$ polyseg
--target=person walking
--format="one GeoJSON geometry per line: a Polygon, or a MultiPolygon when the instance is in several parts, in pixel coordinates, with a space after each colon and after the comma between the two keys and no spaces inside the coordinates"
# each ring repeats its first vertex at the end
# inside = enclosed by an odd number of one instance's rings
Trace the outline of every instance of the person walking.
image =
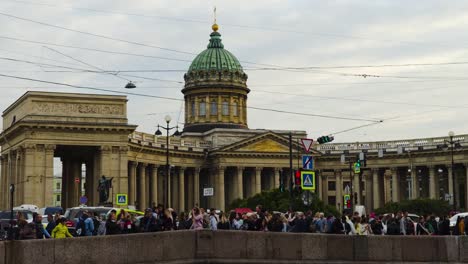
{"type": "Polygon", "coordinates": [[[209,217],[210,225],[210,229],[213,230],[217,230],[217,227],[218,221],[215,214],[215,210],[213,209],[211,209],[210,212],[210,219],[209,217]]]}
{"type": "Polygon", "coordinates": [[[116,215],[116,210],[111,210],[111,212],[106,222],[106,235],[114,235],[119,234],[121,233],[119,225],[117,224],[116,215]]]}
{"type": "Polygon", "coordinates": [[[192,220],[192,225],[190,228],[190,229],[199,230],[203,229],[203,216],[201,213],[199,208],[198,207],[194,207],[191,212],[192,220]]]}
{"type": "Polygon", "coordinates": [[[36,232],[36,238],[38,239],[51,238],[51,236],[49,233],[44,227],[42,223],[42,215],[41,215],[34,213],[33,215],[34,221],[33,219],[36,229],[35,234],[36,232]]]}
{"type": "Polygon", "coordinates": [[[53,230],[52,233],[52,237],[55,238],[60,238],[73,237],[70,233],[66,224],[65,225],[66,219],[62,217],[57,220],[57,224],[53,230]]]}
{"type": "Polygon", "coordinates": [[[230,228],[230,224],[224,212],[222,212],[220,218],[220,220],[217,225],[217,229],[225,230],[229,230],[230,228]]]}

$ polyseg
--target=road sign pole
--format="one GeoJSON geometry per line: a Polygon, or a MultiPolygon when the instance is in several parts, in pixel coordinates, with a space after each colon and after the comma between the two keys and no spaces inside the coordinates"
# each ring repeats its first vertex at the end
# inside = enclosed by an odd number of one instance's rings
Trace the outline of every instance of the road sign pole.
{"type": "Polygon", "coordinates": [[[293,190],[292,186],[294,178],[293,166],[292,147],[292,132],[290,132],[289,135],[289,153],[290,177],[290,200],[289,209],[292,210],[293,197],[292,188],[293,190]]]}

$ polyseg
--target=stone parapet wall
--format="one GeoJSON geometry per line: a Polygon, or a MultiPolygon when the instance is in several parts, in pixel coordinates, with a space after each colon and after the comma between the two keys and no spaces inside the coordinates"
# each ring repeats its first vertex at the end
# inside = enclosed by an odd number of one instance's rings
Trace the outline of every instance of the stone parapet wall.
{"type": "Polygon", "coordinates": [[[110,236],[86,238],[0,242],[0,264],[42,264],[65,263],[69,264],[80,263],[111,263],[115,264],[128,263],[312,263],[347,262],[366,263],[389,262],[426,262],[468,263],[468,237],[446,237],[356,236],[253,232],[224,231],[185,231],[117,236],[110,236]]]}

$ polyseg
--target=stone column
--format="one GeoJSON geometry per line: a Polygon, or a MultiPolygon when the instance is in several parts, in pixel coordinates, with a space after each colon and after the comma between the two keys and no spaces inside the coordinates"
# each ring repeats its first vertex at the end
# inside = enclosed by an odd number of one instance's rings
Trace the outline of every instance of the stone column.
{"type": "Polygon", "coordinates": [[[187,176],[187,199],[186,209],[190,212],[190,211],[194,206],[195,205],[194,198],[194,192],[193,188],[194,184],[194,169],[192,168],[186,170],[188,171],[187,176]]]}
{"type": "Polygon", "coordinates": [[[178,193],[179,191],[179,209],[178,207],[179,212],[184,212],[185,210],[185,169],[184,167],[180,167],[179,172],[179,188],[178,193]]]}
{"type": "Polygon", "coordinates": [[[379,173],[378,175],[379,170],[378,168],[374,168],[373,170],[372,168],[373,187],[373,208],[375,209],[380,207],[380,200],[379,181],[379,173]]]}
{"type": "Polygon", "coordinates": [[[195,168],[194,171],[194,183],[193,187],[194,195],[194,203],[199,205],[200,207],[200,186],[199,182],[200,176],[200,172],[201,168],[195,168]]]}
{"type": "Polygon", "coordinates": [[[128,185],[130,186],[128,187],[129,193],[129,204],[131,205],[135,205],[135,201],[137,200],[136,193],[136,177],[137,167],[137,163],[133,161],[130,161],[129,164],[129,172],[128,170],[129,180],[128,185]]]}
{"type": "Polygon", "coordinates": [[[143,163],[139,163],[138,174],[140,188],[139,189],[140,193],[138,195],[138,204],[139,209],[143,211],[149,205],[147,205],[146,187],[146,170],[147,164],[143,163]]]}
{"type": "Polygon", "coordinates": [[[386,170],[384,174],[384,198],[385,196],[384,200],[384,204],[389,202],[392,200],[391,193],[390,183],[391,179],[391,174],[390,170],[386,170]]]}
{"type": "Polygon", "coordinates": [[[162,201],[158,201],[158,165],[153,165],[151,171],[151,181],[152,185],[151,187],[152,199],[152,203],[154,202],[157,206],[157,204],[162,201]]]}
{"type": "Polygon", "coordinates": [[[447,165],[446,166],[448,170],[448,193],[451,195],[450,204],[453,204],[453,196],[454,192],[453,185],[453,178],[452,176],[453,170],[451,166],[451,164],[447,165]]]}
{"type": "Polygon", "coordinates": [[[416,199],[419,198],[419,182],[417,176],[417,171],[416,167],[415,167],[411,169],[411,173],[412,191],[412,199],[416,199]]]}
{"type": "MultiPolygon", "coordinates": [[[[324,181],[322,180],[324,176],[323,173],[323,171],[320,171],[318,175],[318,177],[316,177],[316,179],[318,183],[318,196],[324,203],[325,201],[325,196],[324,192],[325,188],[324,189],[323,183],[324,181]]],[[[287,190],[289,190],[290,185],[287,185],[287,190]]],[[[291,176],[288,172],[288,177],[291,178],[291,176]]],[[[290,182],[289,180],[288,183],[290,182]]]]}
{"type": "Polygon", "coordinates": [[[235,196],[235,197],[239,199],[243,199],[244,198],[243,189],[243,174],[244,168],[242,167],[237,167],[236,181],[235,196]]]}
{"type": "Polygon", "coordinates": [[[1,155],[0,161],[1,159],[0,172],[0,190],[2,190],[2,192],[0,194],[0,208],[7,208],[7,206],[5,204],[5,198],[7,191],[9,188],[7,184],[5,184],[6,172],[5,173],[6,166],[5,159],[5,155],[1,155]]]}
{"type": "Polygon", "coordinates": [[[53,197],[54,199],[53,192],[49,191],[54,184],[54,152],[56,148],[56,145],[51,145],[47,144],[45,145],[44,146],[44,155],[45,153],[44,160],[44,178],[43,185],[42,187],[45,192],[44,199],[44,206],[50,205],[54,204],[53,197]]]}
{"type": "Polygon", "coordinates": [[[390,170],[392,181],[392,201],[395,202],[399,202],[399,180],[398,173],[396,168],[391,168],[390,170]]]}
{"type": "Polygon", "coordinates": [[[430,199],[436,199],[437,195],[436,194],[437,192],[436,187],[435,174],[436,170],[435,166],[431,165],[429,167],[428,165],[429,177],[429,195],[430,199]]]}
{"type": "Polygon", "coordinates": [[[264,168],[258,167],[257,167],[255,171],[256,172],[255,177],[255,191],[254,195],[258,193],[261,193],[261,177],[262,169],[264,168]]]}
{"type": "Polygon", "coordinates": [[[467,211],[468,205],[468,163],[466,163],[464,164],[465,168],[465,211],[467,211]]]}
{"type": "Polygon", "coordinates": [[[277,189],[280,187],[280,182],[281,172],[281,168],[274,168],[274,188],[277,189]]]}
{"type": "Polygon", "coordinates": [[[372,194],[372,176],[370,172],[371,171],[366,170],[363,174],[365,181],[365,205],[368,212],[373,209],[372,206],[372,199],[373,201],[372,194]]]}
{"type": "MultiPolygon", "coordinates": [[[[362,204],[361,199],[361,193],[360,179],[359,174],[354,174],[353,179],[353,197],[356,193],[357,195],[357,204],[360,205],[362,204]]],[[[356,205],[355,203],[354,206],[356,205]]],[[[354,197],[353,198],[354,200],[354,197]]]]}
{"type": "Polygon", "coordinates": [[[342,176],[342,171],[339,169],[334,170],[336,182],[335,180],[336,192],[336,198],[337,208],[338,212],[342,212],[344,207],[343,202],[342,176]]]}
{"type": "Polygon", "coordinates": [[[223,167],[218,167],[218,172],[216,176],[216,190],[215,188],[216,205],[217,209],[224,211],[225,207],[225,194],[224,187],[225,177],[224,172],[225,174],[225,168],[223,167]]]}

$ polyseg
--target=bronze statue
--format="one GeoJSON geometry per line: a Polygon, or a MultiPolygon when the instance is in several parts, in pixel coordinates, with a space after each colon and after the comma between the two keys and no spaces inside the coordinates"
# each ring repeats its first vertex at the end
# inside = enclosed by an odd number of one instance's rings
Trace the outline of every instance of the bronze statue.
{"type": "Polygon", "coordinates": [[[109,197],[109,189],[112,188],[112,179],[114,178],[106,179],[106,178],[103,174],[101,178],[99,181],[98,189],[97,190],[99,193],[99,203],[106,203],[109,197]]]}

